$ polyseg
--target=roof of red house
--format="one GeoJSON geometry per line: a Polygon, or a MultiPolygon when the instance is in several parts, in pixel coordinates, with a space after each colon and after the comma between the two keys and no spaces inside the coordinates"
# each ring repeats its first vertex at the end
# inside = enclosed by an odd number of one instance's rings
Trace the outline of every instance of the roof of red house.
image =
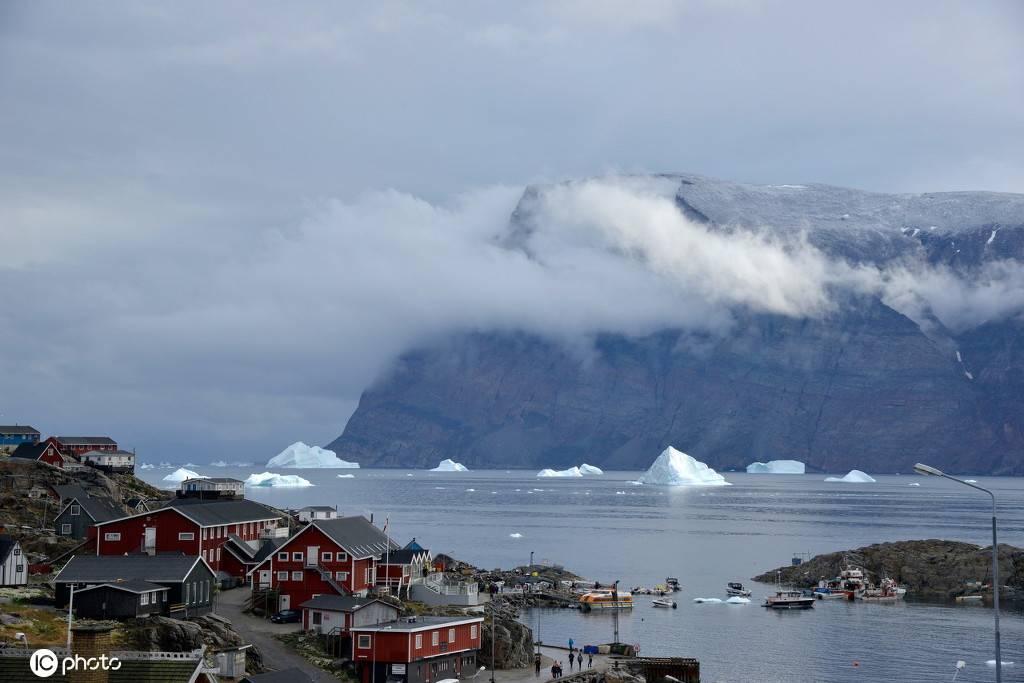
{"type": "Polygon", "coordinates": [[[360,626],[350,627],[354,631],[373,632],[378,631],[401,632],[411,632],[461,624],[481,623],[485,620],[483,616],[470,617],[464,616],[419,616],[405,619],[360,626]]]}
{"type": "Polygon", "coordinates": [[[381,554],[389,549],[397,550],[398,546],[387,537],[387,535],[363,516],[351,516],[332,519],[321,519],[313,520],[309,525],[317,528],[338,544],[353,554],[367,556],[381,554]]]}
{"type": "Polygon", "coordinates": [[[303,603],[298,607],[331,611],[352,612],[375,602],[380,602],[388,605],[392,607],[397,611],[398,607],[377,599],[358,598],[347,596],[324,594],[320,594],[303,603]]]}
{"type": "Polygon", "coordinates": [[[34,460],[38,460],[46,451],[51,445],[44,442],[40,443],[20,443],[15,450],[11,453],[11,457],[21,458],[34,460]]]}
{"type": "Polygon", "coordinates": [[[54,436],[53,439],[64,445],[80,445],[84,446],[95,445],[112,445],[116,446],[117,444],[114,440],[108,437],[93,437],[71,436],[54,436]]]}
{"type": "Polygon", "coordinates": [[[115,520],[110,520],[102,524],[108,524],[131,518],[158,513],[168,509],[172,509],[202,527],[207,527],[279,519],[280,515],[268,507],[250,500],[207,500],[192,498],[171,499],[164,507],[157,510],[127,515],[115,520]]]}

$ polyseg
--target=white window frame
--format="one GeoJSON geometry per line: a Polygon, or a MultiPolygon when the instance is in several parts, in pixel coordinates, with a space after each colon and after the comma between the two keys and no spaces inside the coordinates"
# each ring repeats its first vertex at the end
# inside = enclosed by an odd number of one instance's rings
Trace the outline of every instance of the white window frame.
{"type": "Polygon", "coordinates": [[[289,555],[287,551],[282,551],[284,552],[278,552],[277,555],[277,560],[280,561],[287,562],[289,559],[289,555]]]}
{"type": "Polygon", "coordinates": [[[302,562],[305,554],[301,551],[292,551],[292,561],[302,562]]]}
{"type": "Polygon", "coordinates": [[[344,571],[339,571],[335,573],[335,581],[348,581],[348,572],[344,571]]]}
{"type": "Polygon", "coordinates": [[[439,638],[440,634],[439,630],[433,630],[432,633],[432,639],[431,637],[432,646],[439,646],[439,638]]]}
{"type": "Polygon", "coordinates": [[[303,581],[303,571],[293,571],[291,574],[291,581],[303,581]]]}
{"type": "Polygon", "coordinates": [[[289,571],[277,571],[277,577],[278,581],[289,581],[289,571]]]}
{"type": "Polygon", "coordinates": [[[147,592],[143,592],[140,596],[140,605],[149,605],[149,593],[147,592]]]}
{"type": "Polygon", "coordinates": [[[61,524],[61,535],[69,535],[72,533],[71,524],[61,524]]]}
{"type": "Polygon", "coordinates": [[[357,634],[357,649],[372,649],[372,635],[368,634],[357,634]]]}
{"type": "Polygon", "coordinates": [[[420,650],[418,649],[422,649],[422,641],[423,641],[421,633],[417,633],[415,636],[415,649],[420,650]]]}
{"type": "Polygon", "coordinates": [[[472,624],[470,634],[472,639],[476,639],[477,637],[477,626],[476,624],[472,624]]]}
{"type": "Polygon", "coordinates": [[[343,551],[342,551],[337,554],[336,561],[340,562],[344,562],[348,560],[347,552],[343,551]]]}
{"type": "Polygon", "coordinates": [[[329,551],[323,551],[321,554],[321,558],[323,562],[333,562],[333,552],[329,551]]]}
{"type": "Polygon", "coordinates": [[[448,631],[448,644],[454,644],[456,639],[456,629],[451,627],[448,631]]]}
{"type": "Polygon", "coordinates": [[[178,532],[178,541],[195,541],[195,536],[194,532],[178,532]]]}
{"type": "Polygon", "coordinates": [[[73,503],[70,507],[70,516],[80,516],[81,506],[73,503]]]}
{"type": "Polygon", "coordinates": [[[104,541],[121,541],[121,536],[120,532],[106,532],[104,535],[104,541]]]}

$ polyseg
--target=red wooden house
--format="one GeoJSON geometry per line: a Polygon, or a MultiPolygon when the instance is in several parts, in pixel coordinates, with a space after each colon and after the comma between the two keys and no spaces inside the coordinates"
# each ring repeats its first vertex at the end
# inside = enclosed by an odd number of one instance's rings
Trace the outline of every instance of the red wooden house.
{"type": "Polygon", "coordinates": [[[24,443],[16,448],[10,456],[14,458],[21,458],[45,462],[59,468],[64,468],[66,460],[64,455],[58,447],[49,442],[43,442],[34,444],[24,443]]]}
{"type": "Polygon", "coordinates": [[[378,564],[377,583],[379,587],[386,588],[392,594],[401,596],[403,592],[407,592],[412,582],[421,580],[428,572],[433,570],[431,552],[420,547],[415,548],[407,547],[391,551],[382,555],[378,564]]]}
{"type": "Polygon", "coordinates": [[[272,534],[282,519],[269,508],[253,501],[243,500],[204,501],[197,499],[186,498],[172,500],[165,507],[99,523],[92,529],[97,555],[119,555],[142,552],[150,554],[176,552],[203,557],[215,572],[222,571],[235,578],[244,579],[246,567],[231,554],[223,552],[222,547],[232,536],[244,542],[258,540],[272,534]]]}
{"type": "Polygon", "coordinates": [[[117,442],[107,437],[85,437],[63,436],[52,436],[45,440],[59,449],[63,454],[78,456],[90,451],[107,452],[115,452],[119,449],[117,442]]]}
{"type": "Polygon", "coordinates": [[[384,533],[363,516],[353,516],[334,519],[314,520],[297,532],[272,554],[254,567],[250,572],[253,590],[273,589],[279,592],[278,609],[296,608],[316,595],[327,594],[365,596],[376,584],[376,568],[378,559],[389,548],[398,550],[384,533]]]}
{"type": "Polygon", "coordinates": [[[481,643],[483,616],[426,617],[422,616],[373,625],[355,626],[351,627],[352,657],[362,682],[369,683],[374,680],[407,683],[434,683],[443,679],[456,679],[476,674],[476,655],[481,643]]]}

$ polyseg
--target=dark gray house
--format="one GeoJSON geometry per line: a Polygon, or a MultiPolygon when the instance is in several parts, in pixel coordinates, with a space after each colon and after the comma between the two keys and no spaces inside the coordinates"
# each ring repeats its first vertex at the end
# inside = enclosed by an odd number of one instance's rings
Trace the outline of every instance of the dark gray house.
{"type": "MultiPolygon", "coordinates": [[[[140,590],[137,596],[154,591],[159,588],[141,590],[143,583],[169,589],[160,594],[160,608],[156,613],[178,617],[199,615],[211,611],[216,590],[215,573],[202,557],[177,554],[135,554],[116,556],[77,555],[73,557],[54,578],[56,604],[61,607],[68,605],[72,586],[75,591],[75,612],[82,618],[105,618],[102,614],[93,612],[85,613],[79,606],[79,592],[94,586],[130,585],[140,590]]],[[[131,601],[122,596],[117,598],[117,610],[127,610],[131,601]]],[[[143,598],[139,597],[134,604],[138,609],[152,607],[152,598],[146,606],[142,604],[143,598]]],[[[102,608],[102,601],[99,597],[84,609],[102,608]]],[[[111,588],[100,591],[99,596],[112,596],[111,588]]],[[[114,609],[108,601],[106,610],[114,609]]]]}
{"type": "Polygon", "coordinates": [[[69,497],[63,498],[63,507],[54,520],[54,528],[57,535],[79,539],[87,538],[89,528],[95,524],[127,516],[126,512],[119,506],[106,499],[92,497],[82,491],[81,493],[70,493],[69,497]]]}
{"type": "Polygon", "coordinates": [[[144,617],[154,614],[167,614],[169,587],[137,579],[130,579],[117,582],[98,584],[76,589],[74,597],[74,611],[80,618],[103,619],[144,617]]]}

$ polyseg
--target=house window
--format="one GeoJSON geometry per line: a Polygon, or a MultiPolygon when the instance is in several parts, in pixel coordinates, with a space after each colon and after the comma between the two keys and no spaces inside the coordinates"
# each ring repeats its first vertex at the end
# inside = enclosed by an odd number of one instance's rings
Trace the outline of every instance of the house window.
{"type": "Polygon", "coordinates": [[[332,560],[333,556],[333,552],[325,551],[321,553],[322,561],[327,562],[333,561],[332,560]]]}
{"type": "Polygon", "coordinates": [[[348,577],[348,572],[344,572],[340,571],[335,573],[335,577],[337,581],[347,581],[348,577]]]}
{"type": "Polygon", "coordinates": [[[64,535],[70,535],[71,533],[71,524],[62,524],[61,527],[61,534],[64,535]]]}
{"type": "Polygon", "coordinates": [[[477,638],[477,632],[478,634],[477,628],[478,628],[476,624],[472,624],[474,625],[471,625],[471,638],[473,639],[477,638]]]}
{"type": "Polygon", "coordinates": [[[439,644],[439,631],[433,631],[432,634],[432,645],[434,646],[438,646],[439,644]]]}
{"type": "Polygon", "coordinates": [[[80,506],[78,505],[71,505],[70,515],[75,516],[79,516],[80,514],[80,506]]]}
{"type": "Polygon", "coordinates": [[[104,534],[104,541],[121,541],[121,536],[120,532],[108,532],[104,534]]]}
{"type": "Polygon", "coordinates": [[[140,605],[148,605],[149,603],[149,593],[142,593],[140,596],[140,605]]]}
{"type": "Polygon", "coordinates": [[[369,649],[371,646],[371,635],[358,634],[357,647],[360,649],[369,649]]]}
{"type": "Polygon", "coordinates": [[[292,580],[295,581],[301,581],[303,578],[303,572],[301,571],[293,571],[292,574],[292,580]]]}
{"type": "Polygon", "coordinates": [[[287,571],[279,571],[278,570],[277,575],[279,581],[287,581],[289,577],[289,572],[287,571]]]}
{"type": "Polygon", "coordinates": [[[208,602],[210,593],[210,581],[206,580],[204,583],[204,602],[208,602]]]}
{"type": "Polygon", "coordinates": [[[194,532],[179,532],[178,537],[178,541],[194,541],[194,532]]]}
{"type": "Polygon", "coordinates": [[[339,552],[337,555],[337,561],[342,562],[347,561],[348,557],[346,552],[339,552]]]}
{"type": "Polygon", "coordinates": [[[311,619],[313,625],[322,625],[322,613],[317,611],[313,611],[311,619]]]}
{"type": "Polygon", "coordinates": [[[415,649],[421,649],[422,647],[422,634],[416,634],[415,637],[415,649]]]}
{"type": "Polygon", "coordinates": [[[208,531],[206,528],[202,528],[201,536],[202,540],[207,540],[208,535],[208,531]]]}
{"type": "Polygon", "coordinates": [[[20,573],[24,571],[24,566],[23,564],[19,564],[17,565],[16,566],[16,573],[20,573]]]}
{"type": "Polygon", "coordinates": [[[292,560],[295,561],[301,562],[303,559],[303,553],[300,551],[296,551],[292,553],[292,560]]]}
{"type": "Polygon", "coordinates": [[[289,558],[288,552],[279,552],[277,555],[277,559],[280,561],[288,561],[288,556],[289,558]]]}
{"type": "Polygon", "coordinates": [[[453,644],[455,641],[455,630],[456,629],[452,628],[448,630],[448,643],[453,644]]]}
{"type": "Polygon", "coordinates": [[[13,554],[16,556],[21,555],[21,550],[20,548],[16,548],[13,550],[13,554]]]}
{"type": "Polygon", "coordinates": [[[166,603],[167,599],[167,591],[162,591],[160,592],[161,596],[161,601],[166,603]]]}

